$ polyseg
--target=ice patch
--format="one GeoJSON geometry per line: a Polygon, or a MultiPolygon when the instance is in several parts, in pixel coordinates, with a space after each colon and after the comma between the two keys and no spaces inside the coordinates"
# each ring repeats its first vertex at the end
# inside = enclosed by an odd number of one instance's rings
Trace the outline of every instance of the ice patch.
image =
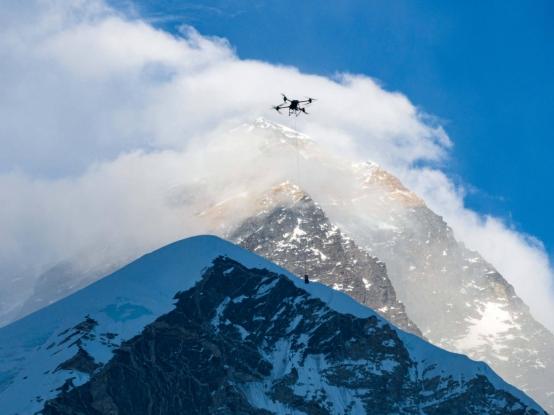
{"type": "Polygon", "coordinates": [[[217,330],[218,328],[221,323],[221,317],[223,313],[230,301],[230,297],[226,297],[219,305],[216,310],[215,316],[213,317],[211,321],[211,325],[217,330]]]}
{"type": "Polygon", "coordinates": [[[460,350],[467,352],[471,352],[480,346],[486,345],[490,345],[496,353],[500,353],[504,347],[502,345],[502,336],[507,333],[510,329],[518,327],[510,313],[504,309],[503,304],[490,302],[485,304],[484,309],[480,318],[470,318],[466,320],[469,324],[469,328],[467,334],[456,342],[456,347],[460,350]]]}
{"type": "Polygon", "coordinates": [[[288,328],[287,329],[287,334],[295,330],[298,325],[302,319],[302,315],[298,315],[291,321],[288,328]]]}
{"type": "Polygon", "coordinates": [[[236,324],[234,324],[233,327],[234,327],[238,330],[240,335],[241,335],[242,340],[245,340],[248,336],[250,334],[243,326],[236,324]]]}
{"type": "Polygon", "coordinates": [[[105,314],[109,316],[112,320],[121,322],[136,319],[140,317],[153,314],[152,311],[147,308],[137,304],[127,303],[120,304],[111,304],[102,310],[105,314]]]}
{"type": "Polygon", "coordinates": [[[256,298],[262,297],[266,294],[273,288],[277,285],[278,281],[279,281],[277,277],[270,282],[265,284],[263,284],[258,288],[256,298]]]}

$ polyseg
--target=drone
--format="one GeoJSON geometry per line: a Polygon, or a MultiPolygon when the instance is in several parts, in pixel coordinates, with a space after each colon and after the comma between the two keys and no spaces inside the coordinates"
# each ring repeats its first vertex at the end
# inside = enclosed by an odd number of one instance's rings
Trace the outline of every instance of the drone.
{"type": "Polygon", "coordinates": [[[297,116],[301,114],[301,113],[308,114],[305,108],[305,106],[310,104],[317,99],[307,97],[305,100],[291,99],[287,98],[284,94],[281,94],[283,98],[283,103],[272,107],[274,109],[278,112],[283,109],[288,109],[288,114],[289,116],[293,115],[297,116]]]}

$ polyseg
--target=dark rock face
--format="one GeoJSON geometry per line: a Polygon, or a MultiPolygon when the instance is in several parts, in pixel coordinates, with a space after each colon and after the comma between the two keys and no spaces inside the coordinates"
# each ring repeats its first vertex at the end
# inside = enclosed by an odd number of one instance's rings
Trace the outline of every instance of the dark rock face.
{"type": "Polygon", "coordinates": [[[65,330],[58,335],[58,337],[62,337],[62,340],[56,344],[60,345],[67,344],[70,346],[75,345],[80,346],[83,340],[92,340],[95,338],[94,329],[98,324],[96,320],[87,315],[82,322],[69,329],[65,330]]]}
{"type": "Polygon", "coordinates": [[[79,346],[77,353],[71,358],[66,361],[61,363],[55,370],[55,372],[62,370],[75,370],[89,375],[93,373],[101,365],[96,363],[93,358],[86,350],[79,346]]]}
{"type": "Polygon", "coordinates": [[[296,186],[286,183],[275,188],[264,204],[269,207],[243,223],[230,235],[230,239],[245,248],[266,258],[301,277],[308,273],[311,280],[320,282],[346,293],[361,303],[369,306],[385,318],[404,330],[421,336],[421,332],[408,316],[404,306],[397,298],[395,291],[388,277],[385,264],[358,247],[355,242],[343,234],[340,229],[331,223],[321,208],[305,193],[296,186]]]}
{"type": "MultiPolygon", "coordinates": [[[[377,316],[362,318],[336,312],[286,278],[265,270],[249,269],[230,259],[219,257],[194,288],[176,295],[176,308],[146,327],[141,334],[123,344],[110,362],[92,376],[89,382],[65,391],[45,405],[43,414],[260,414],[281,413],[336,414],[340,413],[473,414],[539,414],[507,391],[496,388],[483,373],[468,377],[448,375],[449,369],[436,370],[435,364],[414,360],[398,332],[377,316]]],[[[468,360],[467,364],[485,366],[468,360]]]]}

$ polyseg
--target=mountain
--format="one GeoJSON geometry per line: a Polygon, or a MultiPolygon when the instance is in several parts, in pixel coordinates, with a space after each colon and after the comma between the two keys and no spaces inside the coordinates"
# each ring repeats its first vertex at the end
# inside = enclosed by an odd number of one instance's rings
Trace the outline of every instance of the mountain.
{"type": "MultiPolygon", "coordinates": [[[[346,233],[355,245],[386,264],[387,273],[399,301],[404,304],[409,318],[433,344],[489,363],[502,377],[528,393],[550,411],[554,411],[554,335],[534,318],[526,305],[502,275],[478,253],[467,248],[455,235],[443,218],[432,211],[421,198],[404,186],[398,178],[372,162],[352,162],[329,153],[313,139],[266,120],[259,120],[241,131],[246,140],[258,139],[263,159],[296,159],[300,169],[291,171],[285,176],[311,195],[323,211],[301,221],[308,223],[321,214],[346,233]]],[[[258,202],[269,189],[259,190],[251,184],[254,190],[247,194],[242,193],[234,198],[227,196],[224,204],[215,204],[217,214],[207,211],[215,224],[214,232],[223,229],[222,234],[235,236],[239,241],[246,240],[244,235],[231,233],[242,224],[233,225],[237,212],[247,212],[242,231],[254,232],[248,223],[261,223],[267,216],[268,207],[258,202]]],[[[251,242],[240,242],[257,252],[287,267],[270,241],[254,245],[255,235],[251,242]]],[[[354,266],[353,262],[340,264],[326,283],[338,287],[342,285],[341,275],[354,266]]],[[[286,243],[285,233],[271,232],[272,238],[286,243]]],[[[302,275],[302,267],[294,266],[294,271],[302,275]]],[[[277,229],[274,220],[269,228],[277,229]]]]}
{"type": "MultiPolygon", "coordinates": [[[[387,301],[399,309],[399,316],[386,316],[400,327],[411,330],[409,326],[399,318],[405,314],[430,342],[451,351],[465,354],[474,359],[485,361],[505,379],[530,395],[549,411],[554,412],[554,335],[534,319],[529,309],[502,275],[478,253],[467,248],[443,219],[429,208],[422,199],[408,189],[391,173],[372,162],[355,162],[328,151],[315,139],[262,118],[215,138],[215,145],[208,147],[203,155],[204,168],[194,170],[218,173],[199,177],[192,186],[188,183],[171,195],[173,209],[178,215],[180,201],[187,212],[196,211],[202,233],[216,234],[228,238],[243,224],[273,218],[268,215],[269,207],[260,204],[271,189],[283,182],[295,183],[304,193],[309,195],[321,212],[313,211],[316,219],[321,213],[354,247],[369,254],[368,267],[378,276],[378,260],[384,264],[396,298],[389,297],[387,301]]],[[[294,257],[295,249],[273,252],[269,241],[260,253],[303,275],[303,260],[298,264],[298,257],[286,266],[285,259],[294,257]]],[[[334,270],[328,271],[325,278],[337,277],[337,281],[326,281],[332,286],[347,288],[341,276],[349,275],[357,255],[350,253],[346,256],[352,263],[343,262],[334,270]]],[[[53,285],[44,279],[44,288],[36,287],[34,297],[27,302],[35,305],[38,297],[43,305],[65,294],[57,292],[55,297],[45,289],[53,285]]],[[[73,269],[101,269],[105,263],[124,263],[125,259],[136,254],[107,261],[99,260],[91,268],[75,265],[73,269]]],[[[80,286],[71,281],[89,281],[78,274],[67,272],[67,286],[71,291],[80,286]]],[[[13,310],[8,296],[0,298],[3,308],[13,310]]],[[[317,242],[324,239],[310,235],[297,235],[317,242]]],[[[272,237],[286,243],[286,237],[272,233],[272,237]]],[[[380,293],[392,293],[387,282],[380,293]]],[[[358,298],[364,302],[362,291],[356,289],[358,298]]],[[[380,294],[370,300],[386,301],[380,294]]],[[[142,246],[156,246],[150,241],[143,241],[142,246]]],[[[123,252],[122,247],[116,246],[111,251],[123,252]]],[[[236,236],[245,242],[247,234],[236,236]]],[[[377,303],[373,303],[379,313],[383,313],[377,303]]],[[[301,220],[310,223],[309,214],[301,220]]],[[[50,274],[49,279],[53,281],[56,274],[50,274]]],[[[286,217],[294,218],[291,211],[286,217]]]]}
{"type": "Polygon", "coordinates": [[[197,237],[168,246],[161,250],[145,256],[114,273],[73,294],[7,326],[0,329],[0,414],[33,413],[41,408],[45,401],[55,396],[66,382],[76,385],[81,384],[89,378],[88,370],[64,370],[75,364],[90,368],[99,364],[105,364],[124,340],[128,340],[157,318],[173,309],[173,297],[177,292],[190,288],[200,276],[204,268],[209,266],[215,257],[229,255],[249,267],[262,267],[278,271],[279,268],[265,261],[215,237],[197,237]]]}
{"type": "Polygon", "coordinates": [[[259,257],[218,238],[203,236],[180,241],[147,255],[82,290],[0,330],[0,409],[3,414],[40,412],[44,414],[173,413],[221,414],[390,413],[545,414],[543,410],[526,395],[504,382],[486,365],[440,349],[391,325],[370,309],[358,304],[348,296],[318,283],[304,284],[300,279],[259,257]]]}
{"type": "Polygon", "coordinates": [[[243,247],[274,262],[298,276],[309,275],[313,281],[319,281],[351,296],[359,302],[372,308],[388,320],[404,330],[421,336],[421,332],[409,318],[403,304],[397,300],[395,291],[387,275],[385,263],[361,249],[336,226],[331,223],[321,208],[304,192],[297,186],[285,181],[268,192],[258,204],[263,207],[256,215],[246,220],[227,237],[243,247]]]}

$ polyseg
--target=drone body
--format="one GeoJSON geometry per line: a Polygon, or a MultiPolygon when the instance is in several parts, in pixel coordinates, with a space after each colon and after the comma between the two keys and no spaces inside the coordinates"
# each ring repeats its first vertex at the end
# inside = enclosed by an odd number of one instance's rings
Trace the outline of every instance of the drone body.
{"type": "Polygon", "coordinates": [[[288,109],[288,114],[289,116],[293,115],[297,116],[301,114],[301,113],[308,114],[306,111],[305,106],[310,104],[316,100],[313,98],[308,98],[304,100],[292,99],[292,100],[288,98],[282,93],[283,99],[283,103],[272,107],[274,109],[278,112],[283,109],[288,109]]]}

